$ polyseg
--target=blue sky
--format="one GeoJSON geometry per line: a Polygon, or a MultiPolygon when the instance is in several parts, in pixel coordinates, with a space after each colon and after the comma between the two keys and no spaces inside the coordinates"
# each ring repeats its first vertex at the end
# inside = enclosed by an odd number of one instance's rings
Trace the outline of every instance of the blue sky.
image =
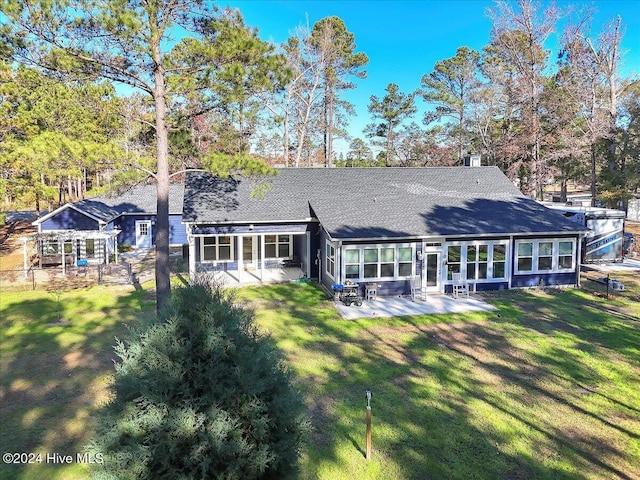
{"type": "MultiPolygon", "coordinates": [[[[333,15],[339,16],[354,35],[358,50],[368,54],[367,79],[357,81],[358,87],[345,97],[356,106],[357,116],[351,119],[350,135],[363,137],[362,129],[370,120],[367,108],[371,94],[383,97],[385,87],[390,83],[398,84],[402,92],[408,93],[418,89],[422,75],[431,72],[436,62],[454,56],[458,47],[465,46],[479,50],[488,43],[491,25],[485,9],[495,6],[492,0],[422,0],[400,1],[376,0],[311,1],[293,0],[233,0],[221,3],[240,9],[248,26],[258,27],[260,38],[279,44],[283,42],[293,33],[296,26],[306,24],[307,18],[310,26],[322,18],[333,15]]],[[[625,58],[625,74],[640,72],[640,0],[601,0],[596,2],[556,1],[559,7],[593,5],[598,11],[594,21],[594,37],[604,23],[620,14],[626,29],[622,48],[627,51],[625,58]]],[[[546,48],[554,49],[556,38],[552,36],[546,48]]],[[[416,103],[422,113],[425,108],[424,101],[418,99],[416,103]]],[[[422,114],[418,113],[416,120],[421,123],[422,114]]]]}

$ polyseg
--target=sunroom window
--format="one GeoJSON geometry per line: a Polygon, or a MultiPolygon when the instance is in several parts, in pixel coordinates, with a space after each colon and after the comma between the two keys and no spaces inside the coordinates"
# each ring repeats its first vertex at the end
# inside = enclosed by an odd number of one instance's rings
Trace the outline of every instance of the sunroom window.
{"type": "Polygon", "coordinates": [[[574,248],[574,243],[569,241],[560,241],[559,244],[558,267],[561,269],[569,269],[573,268],[574,248]]]}
{"type": "Polygon", "coordinates": [[[344,252],[344,272],[345,278],[350,279],[398,278],[411,276],[413,269],[413,247],[407,246],[386,246],[362,246],[358,247],[352,246],[346,248],[344,252]]]}
{"type": "Polygon", "coordinates": [[[326,273],[333,278],[335,277],[335,248],[331,243],[327,242],[326,245],[326,258],[325,263],[326,273]]]}
{"type": "Polygon", "coordinates": [[[451,280],[453,273],[459,273],[461,270],[461,256],[462,246],[449,246],[447,250],[447,266],[448,278],[451,280]]]}
{"type": "Polygon", "coordinates": [[[533,243],[529,242],[518,243],[517,250],[517,263],[518,271],[533,271],[533,243]]]}
{"type": "Polygon", "coordinates": [[[286,258],[291,256],[291,235],[265,235],[265,258],[286,258]]]}
{"type": "Polygon", "coordinates": [[[233,259],[232,250],[232,238],[229,236],[221,236],[219,237],[204,237],[202,240],[202,261],[208,262],[217,261],[228,261],[233,259]]]}
{"type": "Polygon", "coordinates": [[[410,247],[399,247],[398,250],[398,277],[407,277],[412,275],[413,255],[413,249],[410,247]]]}
{"type": "Polygon", "coordinates": [[[538,260],[537,262],[539,271],[551,270],[553,266],[553,242],[540,242],[538,246],[538,260]]]}
{"type": "Polygon", "coordinates": [[[346,249],[345,252],[345,278],[350,279],[356,279],[360,277],[360,250],[356,249],[346,249]]]}

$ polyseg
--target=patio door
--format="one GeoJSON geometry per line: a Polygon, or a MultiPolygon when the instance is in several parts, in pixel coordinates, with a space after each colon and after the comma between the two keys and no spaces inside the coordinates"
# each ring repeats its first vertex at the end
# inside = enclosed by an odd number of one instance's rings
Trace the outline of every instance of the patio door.
{"type": "Polygon", "coordinates": [[[243,264],[245,268],[257,268],[258,252],[258,244],[256,236],[246,236],[242,238],[242,254],[243,264]]]}
{"type": "Polygon", "coordinates": [[[142,221],[135,221],[136,243],[136,248],[151,248],[152,244],[152,222],[149,220],[142,221]]]}
{"type": "Polygon", "coordinates": [[[426,292],[437,293],[442,292],[441,283],[441,264],[440,260],[441,256],[441,252],[425,252],[423,256],[423,265],[424,271],[423,280],[425,283],[426,292]]]}

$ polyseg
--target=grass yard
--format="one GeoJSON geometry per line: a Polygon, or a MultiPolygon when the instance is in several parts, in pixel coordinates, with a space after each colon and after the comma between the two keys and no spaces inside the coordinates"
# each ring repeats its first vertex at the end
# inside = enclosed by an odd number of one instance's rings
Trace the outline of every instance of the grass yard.
{"type": "Polygon", "coordinates": [[[113,372],[114,336],[126,336],[126,327],[155,312],[155,306],[144,292],[136,292],[129,288],[109,287],[96,287],[66,291],[4,292],[0,295],[0,453],[40,453],[42,457],[32,457],[33,464],[12,464],[0,463],[0,479],[83,479],[88,477],[88,467],[77,462],[76,453],[83,453],[83,447],[90,438],[95,413],[107,396],[107,388],[113,372]],[[73,456],[72,464],[56,464],[46,460],[46,453],[73,456]]]}
{"type": "MultiPolygon", "coordinates": [[[[512,291],[484,295],[498,312],[344,321],[316,287],[291,284],[238,290],[238,300],[255,310],[258,324],[284,351],[307,403],[314,428],[302,460],[302,479],[640,479],[640,278],[616,275],[628,288],[606,300],[604,286],[585,280],[583,289],[548,291],[512,291]],[[373,459],[365,462],[365,388],[373,390],[373,459]]],[[[127,326],[154,313],[148,294],[124,288],[104,287],[60,293],[32,292],[3,293],[0,297],[0,415],[2,423],[1,452],[45,452],[76,455],[91,435],[95,413],[105,397],[112,367],[114,336],[124,336],[127,326]]],[[[0,465],[0,479],[58,479],[87,478],[85,465],[43,465],[0,465]]]]}
{"type": "Polygon", "coordinates": [[[624,275],[627,291],[605,300],[603,287],[587,280],[582,290],[549,291],[512,291],[485,295],[500,310],[495,313],[342,321],[317,289],[291,286],[243,289],[240,294],[256,311],[259,323],[287,354],[306,399],[315,430],[303,458],[303,479],[639,479],[640,471],[640,279],[624,275]],[[365,388],[373,389],[373,460],[365,462],[365,388]]]}

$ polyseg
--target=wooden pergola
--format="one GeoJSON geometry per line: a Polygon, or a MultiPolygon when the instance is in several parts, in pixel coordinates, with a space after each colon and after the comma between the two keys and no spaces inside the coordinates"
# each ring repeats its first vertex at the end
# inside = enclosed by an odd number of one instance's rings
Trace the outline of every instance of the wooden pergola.
{"type": "Polygon", "coordinates": [[[23,245],[23,268],[26,277],[28,273],[29,267],[28,242],[35,242],[40,262],[40,268],[47,258],[55,259],[51,264],[61,263],[62,273],[66,276],[67,264],[72,263],[76,264],[83,259],[88,263],[100,263],[109,264],[111,251],[114,255],[114,262],[118,265],[118,244],[117,237],[121,230],[63,230],[39,232],[21,238],[23,245]],[[102,248],[104,245],[104,251],[100,249],[99,255],[92,258],[87,258],[86,251],[86,240],[96,240],[102,248]],[[45,249],[56,244],[54,253],[46,254],[45,249]],[[65,245],[71,245],[71,251],[67,253],[65,245]]]}

